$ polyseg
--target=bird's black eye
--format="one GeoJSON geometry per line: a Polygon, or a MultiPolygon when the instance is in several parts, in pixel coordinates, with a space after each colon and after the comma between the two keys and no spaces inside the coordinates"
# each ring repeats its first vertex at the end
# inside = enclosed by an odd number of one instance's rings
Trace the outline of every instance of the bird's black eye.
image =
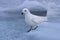
{"type": "Polygon", "coordinates": [[[25,11],[26,13],[26,10],[25,11]]]}

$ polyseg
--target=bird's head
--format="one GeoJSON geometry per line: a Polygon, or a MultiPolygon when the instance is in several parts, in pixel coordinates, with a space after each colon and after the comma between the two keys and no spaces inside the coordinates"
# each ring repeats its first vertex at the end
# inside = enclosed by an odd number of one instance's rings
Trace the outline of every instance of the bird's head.
{"type": "Polygon", "coordinates": [[[25,14],[29,13],[29,10],[26,8],[25,7],[22,11],[22,15],[25,14]]]}

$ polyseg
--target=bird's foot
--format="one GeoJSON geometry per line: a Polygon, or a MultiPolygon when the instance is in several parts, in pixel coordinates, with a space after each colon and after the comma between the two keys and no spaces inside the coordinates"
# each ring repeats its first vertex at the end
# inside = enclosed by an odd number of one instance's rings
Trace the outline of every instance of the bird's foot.
{"type": "Polygon", "coordinates": [[[31,28],[26,32],[30,32],[32,29],[32,25],[31,28]]]}
{"type": "Polygon", "coordinates": [[[39,27],[37,26],[33,29],[31,30],[35,30],[39,27]]]}
{"type": "Polygon", "coordinates": [[[26,32],[30,32],[32,30],[30,29],[26,32]]]}

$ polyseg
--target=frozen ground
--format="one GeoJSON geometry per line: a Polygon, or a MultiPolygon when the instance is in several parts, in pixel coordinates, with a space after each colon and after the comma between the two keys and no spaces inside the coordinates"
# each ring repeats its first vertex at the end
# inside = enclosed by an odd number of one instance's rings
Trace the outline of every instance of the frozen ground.
{"type": "MultiPolygon", "coordinates": [[[[11,1],[5,0],[0,0],[0,40],[60,40],[60,7],[59,0],[57,2],[56,0],[54,1],[50,0],[52,1],[47,1],[49,0],[45,1],[47,0],[40,2],[42,1],[38,0],[41,4],[42,5],[43,3],[44,7],[46,7],[48,11],[48,22],[40,23],[38,28],[34,31],[34,30],[28,33],[25,31],[27,31],[29,27],[25,24],[24,17],[25,16],[21,16],[20,12],[21,14],[20,10],[22,6],[25,6],[20,4],[24,3],[24,0],[20,1],[22,0],[9,0],[11,1]],[[15,4],[16,3],[18,4],[15,4]]],[[[29,2],[31,1],[27,2],[27,3],[31,3],[29,2]]],[[[33,3],[35,3],[34,1],[33,3]]],[[[29,6],[28,5],[28,7],[29,7],[29,6]]]]}
{"type": "Polygon", "coordinates": [[[60,23],[56,23],[46,22],[39,24],[39,26],[34,32],[34,30],[28,33],[26,32],[28,28],[27,26],[26,28],[26,24],[25,24],[23,19],[19,19],[19,20],[5,21],[0,21],[0,40],[60,40],[60,26],[59,28],[60,24],[60,23]]]}

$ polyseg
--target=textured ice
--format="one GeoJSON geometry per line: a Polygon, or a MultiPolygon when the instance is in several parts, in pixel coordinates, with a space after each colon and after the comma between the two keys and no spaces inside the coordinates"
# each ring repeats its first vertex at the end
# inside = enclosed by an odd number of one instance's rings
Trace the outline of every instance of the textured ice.
{"type": "Polygon", "coordinates": [[[59,28],[60,24],[59,23],[55,23],[45,22],[44,23],[40,23],[38,29],[36,31],[32,31],[29,33],[28,34],[29,37],[27,37],[31,40],[60,40],[60,31],[59,33],[60,29],[60,26],[59,28]]]}

